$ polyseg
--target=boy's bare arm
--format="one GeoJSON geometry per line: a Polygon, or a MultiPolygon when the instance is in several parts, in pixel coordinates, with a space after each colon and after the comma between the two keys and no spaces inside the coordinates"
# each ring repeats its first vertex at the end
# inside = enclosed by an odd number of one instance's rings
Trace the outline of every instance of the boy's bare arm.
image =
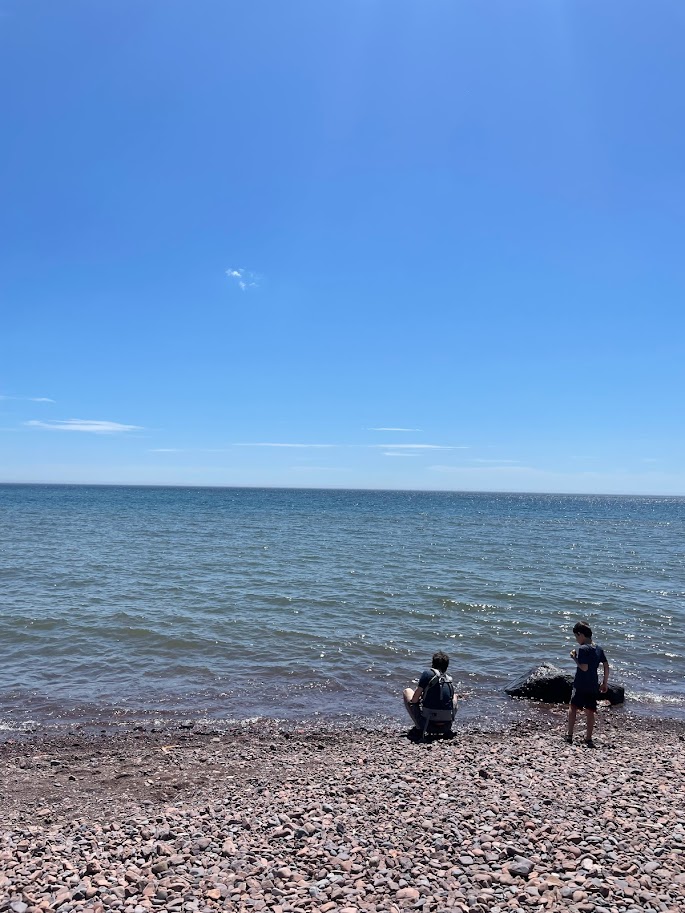
{"type": "Polygon", "coordinates": [[[586,672],[589,668],[588,664],[578,663],[577,652],[574,648],[570,653],[571,658],[573,659],[577,666],[581,671],[586,672]]]}
{"type": "Polygon", "coordinates": [[[600,686],[600,692],[604,693],[607,691],[609,675],[610,668],[608,663],[605,659],[602,665],[603,665],[603,680],[600,686]]]}

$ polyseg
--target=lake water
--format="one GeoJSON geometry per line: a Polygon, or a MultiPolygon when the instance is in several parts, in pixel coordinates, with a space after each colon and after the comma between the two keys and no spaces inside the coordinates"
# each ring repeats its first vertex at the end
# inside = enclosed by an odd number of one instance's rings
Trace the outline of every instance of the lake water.
{"type": "Polygon", "coordinates": [[[224,721],[262,717],[290,720],[318,718],[334,723],[402,716],[398,692],[417,678],[436,648],[451,654],[450,670],[463,697],[460,714],[466,720],[491,720],[517,713],[517,704],[502,696],[502,686],[530,666],[547,659],[570,671],[571,627],[576,620],[588,619],[611,662],[613,679],[627,685],[627,710],[685,718],[685,498],[671,498],[405,492],[0,485],[0,727],[6,731],[52,724],[131,722],[184,719],[224,721]]]}

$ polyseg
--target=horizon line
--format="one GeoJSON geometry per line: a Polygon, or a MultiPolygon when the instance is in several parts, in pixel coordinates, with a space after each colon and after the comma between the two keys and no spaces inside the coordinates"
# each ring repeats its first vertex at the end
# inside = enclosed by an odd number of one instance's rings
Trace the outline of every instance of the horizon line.
{"type": "Polygon", "coordinates": [[[425,494],[508,495],[540,495],[574,497],[597,497],[616,498],[635,497],[642,498],[685,499],[685,494],[671,494],[642,492],[581,492],[501,489],[461,489],[401,488],[291,485],[286,486],[264,485],[164,483],[106,482],[0,481],[0,486],[69,487],[136,488],[171,489],[245,490],[266,491],[338,491],[361,492],[388,492],[425,494]]]}

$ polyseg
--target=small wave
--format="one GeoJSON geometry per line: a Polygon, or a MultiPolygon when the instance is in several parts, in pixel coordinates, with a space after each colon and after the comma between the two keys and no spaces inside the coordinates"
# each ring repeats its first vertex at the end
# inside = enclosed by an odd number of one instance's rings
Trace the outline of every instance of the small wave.
{"type": "Polygon", "coordinates": [[[37,721],[31,720],[25,720],[20,722],[14,721],[0,720],[0,731],[7,732],[28,732],[35,731],[40,725],[37,721]]]}
{"type": "Polygon", "coordinates": [[[675,706],[685,706],[685,697],[672,695],[667,695],[654,692],[638,692],[626,691],[626,698],[635,702],[640,703],[675,706]]]}

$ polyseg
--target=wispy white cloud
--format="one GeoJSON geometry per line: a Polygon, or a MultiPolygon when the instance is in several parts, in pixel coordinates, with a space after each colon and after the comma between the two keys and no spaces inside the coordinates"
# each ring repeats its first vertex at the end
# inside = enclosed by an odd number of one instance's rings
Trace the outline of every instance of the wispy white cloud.
{"type": "Polygon", "coordinates": [[[410,432],[414,433],[421,432],[421,429],[416,428],[394,427],[374,427],[366,429],[375,432],[410,432]]]}
{"type": "Polygon", "coordinates": [[[482,464],[496,464],[500,465],[513,464],[517,464],[521,462],[519,460],[505,459],[489,459],[473,458],[470,462],[482,464]]]}
{"type": "Polygon", "coordinates": [[[507,464],[505,465],[490,465],[468,466],[463,465],[459,466],[449,465],[433,465],[426,468],[430,471],[452,473],[495,473],[497,472],[526,473],[538,471],[531,467],[507,464]]]}
{"type": "Polygon", "coordinates": [[[244,292],[251,288],[258,288],[258,277],[253,273],[242,268],[230,268],[225,271],[226,276],[237,284],[240,289],[244,292]]]}
{"type": "Polygon", "coordinates": [[[424,444],[407,444],[386,443],[382,444],[363,445],[371,448],[399,450],[401,449],[424,450],[446,450],[469,449],[468,445],[446,445],[424,444]]]}
{"type": "Polygon", "coordinates": [[[319,449],[342,448],[375,449],[380,449],[386,451],[393,451],[410,450],[417,451],[426,450],[430,451],[435,450],[445,451],[450,450],[469,449],[468,445],[453,445],[421,444],[399,444],[394,442],[379,444],[322,443],[262,442],[238,442],[231,445],[238,447],[296,448],[303,449],[310,448],[319,449]]]}
{"type": "Polygon", "coordinates": [[[299,466],[291,466],[290,471],[304,471],[309,472],[316,471],[339,472],[347,472],[351,471],[349,467],[327,466],[297,465],[299,466]]]}
{"type": "Polygon", "coordinates": [[[149,448],[146,452],[157,453],[227,453],[231,452],[231,448],[149,448]]]}
{"type": "Polygon", "coordinates": [[[20,396],[4,395],[0,394],[0,400],[5,400],[24,401],[40,403],[55,403],[55,400],[47,397],[38,397],[20,396]]]}
{"type": "Polygon", "coordinates": [[[34,420],[23,423],[28,426],[47,430],[81,432],[101,434],[113,434],[141,430],[141,426],[129,425],[121,424],[116,422],[73,419],[62,421],[52,421],[46,422],[34,420]]]}
{"type": "Polygon", "coordinates": [[[333,448],[340,445],[325,443],[294,443],[272,442],[240,442],[233,445],[240,447],[258,447],[281,448],[292,448],[305,449],[309,448],[322,449],[333,448]]]}
{"type": "Polygon", "coordinates": [[[223,448],[153,448],[147,452],[189,452],[220,453],[229,452],[231,448],[237,447],[250,448],[313,449],[317,450],[341,448],[354,449],[379,449],[384,451],[384,455],[415,456],[422,451],[446,451],[468,449],[468,445],[407,444],[386,443],[382,444],[323,443],[309,442],[244,441],[232,443],[223,448]]]}

